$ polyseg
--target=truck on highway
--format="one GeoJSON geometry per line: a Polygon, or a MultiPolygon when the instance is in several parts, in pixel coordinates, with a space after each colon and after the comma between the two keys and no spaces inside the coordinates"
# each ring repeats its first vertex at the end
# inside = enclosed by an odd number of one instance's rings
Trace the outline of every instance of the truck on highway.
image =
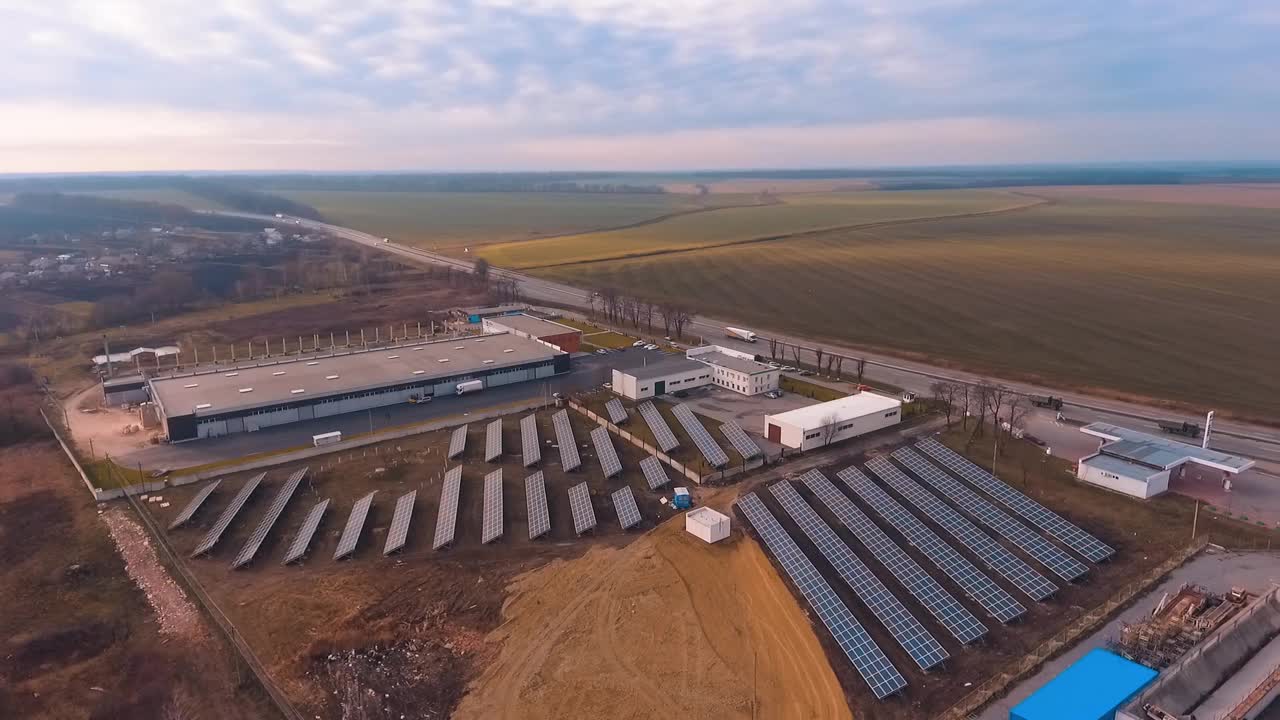
{"type": "Polygon", "coordinates": [[[483,381],[479,380],[473,380],[464,382],[458,384],[456,388],[456,395],[463,395],[472,392],[482,390],[484,386],[483,381]]]}
{"type": "Polygon", "coordinates": [[[1032,395],[1028,397],[1034,406],[1038,407],[1047,408],[1055,410],[1061,410],[1063,406],[1064,402],[1061,397],[1032,395]]]}
{"type": "Polygon", "coordinates": [[[334,444],[342,441],[342,434],[339,430],[330,432],[313,435],[313,446],[320,447],[325,445],[334,444]]]}
{"type": "Polygon", "coordinates": [[[1199,437],[1201,430],[1199,423],[1171,421],[1159,421],[1158,425],[1161,431],[1170,434],[1179,435],[1192,438],[1199,437]]]}
{"type": "Polygon", "coordinates": [[[755,343],[757,340],[757,335],[750,330],[732,327],[725,327],[726,336],[732,338],[742,340],[746,342],[755,343]]]}

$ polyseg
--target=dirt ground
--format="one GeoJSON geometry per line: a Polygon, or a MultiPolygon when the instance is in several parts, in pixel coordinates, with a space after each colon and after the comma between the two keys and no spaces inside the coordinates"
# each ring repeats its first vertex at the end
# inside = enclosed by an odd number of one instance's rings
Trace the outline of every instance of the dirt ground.
{"type": "Polygon", "coordinates": [[[1230,184],[1078,186],[1029,187],[1019,189],[1051,197],[1082,197],[1131,201],[1261,208],[1280,208],[1280,184],[1230,184]]]}

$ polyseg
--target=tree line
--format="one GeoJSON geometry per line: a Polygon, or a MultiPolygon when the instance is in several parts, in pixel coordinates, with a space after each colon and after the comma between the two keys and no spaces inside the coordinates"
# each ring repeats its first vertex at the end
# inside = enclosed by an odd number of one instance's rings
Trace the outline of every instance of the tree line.
{"type": "Polygon", "coordinates": [[[661,324],[664,336],[677,338],[682,337],[685,329],[694,318],[693,310],[685,305],[672,301],[655,302],[646,298],[622,294],[617,288],[605,287],[594,292],[590,300],[590,309],[592,317],[602,317],[607,321],[617,325],[630,325],[636,329],[647,328],[648,332],[653,333],[655,328],[655,320],[661,324]]]}

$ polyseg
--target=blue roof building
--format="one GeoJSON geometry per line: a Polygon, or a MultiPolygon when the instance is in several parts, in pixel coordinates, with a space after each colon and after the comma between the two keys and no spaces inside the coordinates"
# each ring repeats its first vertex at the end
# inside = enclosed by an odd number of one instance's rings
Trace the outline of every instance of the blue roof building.
{"type": "Polygon", "coordinates": [[[1152,681],[1159,674],[1154,670],[1102,649],[1094,649],[1043,686],[1032,695],[1010,711],[1010,720],[1113,720],[1117,711],[1152,681]]]}

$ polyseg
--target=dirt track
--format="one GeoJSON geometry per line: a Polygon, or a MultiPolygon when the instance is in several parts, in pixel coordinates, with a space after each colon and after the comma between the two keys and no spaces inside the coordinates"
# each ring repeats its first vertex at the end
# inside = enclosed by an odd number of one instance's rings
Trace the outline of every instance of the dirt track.
{"type": "Polygon", "coordinates": [[[505,621],[489,638],[501,646],[500,654],[471,688],[454,717],[528,719],[574,717],[789,717],[850,718],[845,696],[804,613],[756,544],[736,530],[728,541],[708,547],[684,532],[681,521],[670,521],[623,549],[596,548],[577,560],[557,561],[515,579],[503,612],[505,621]]]}

